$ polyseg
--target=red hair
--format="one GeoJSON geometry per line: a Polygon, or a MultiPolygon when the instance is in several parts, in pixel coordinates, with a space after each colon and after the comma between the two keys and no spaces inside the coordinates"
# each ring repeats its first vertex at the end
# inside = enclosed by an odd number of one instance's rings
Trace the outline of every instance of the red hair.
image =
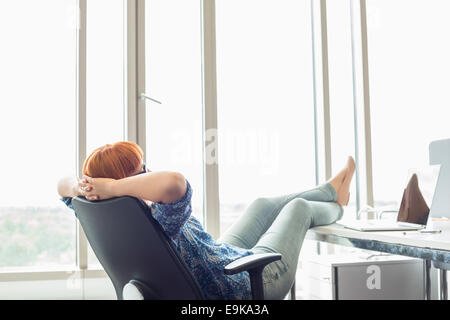
{"type": "Polygon", "coordinates": [[[83,165],[83,174],[95,178],[106,178],[121,179],[132,175],[139,169],[143,162],[143,151],[138,145],[132,142],[116,142],[116,143],[103,146],[96,149],[88,156],[83,165]]]}

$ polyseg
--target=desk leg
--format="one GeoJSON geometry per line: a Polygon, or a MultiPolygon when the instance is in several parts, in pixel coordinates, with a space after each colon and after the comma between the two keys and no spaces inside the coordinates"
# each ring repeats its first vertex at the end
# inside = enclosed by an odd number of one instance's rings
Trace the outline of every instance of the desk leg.
{"type": "Polygon", "coordinates": [[[431,300],[431,261],[429,260],[424,260],[425,274],[425,295],[426,293],[425,299],[427,300],[431,300]]]}
{"type": "Polygon", "coordinates": [[[443,269],[440,269],[440,300],[447,300],[448,298],[447,278],[447,270],[443,269]]]}

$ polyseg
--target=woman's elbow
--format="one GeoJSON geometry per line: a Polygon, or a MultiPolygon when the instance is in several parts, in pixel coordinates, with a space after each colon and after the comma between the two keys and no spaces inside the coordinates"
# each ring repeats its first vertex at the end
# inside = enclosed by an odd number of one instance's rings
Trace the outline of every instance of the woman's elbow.
{"type": "Polygon", "coordinates": [[[166,198],[164,202],[170,203],[175,201],[181,198],[185,195],[187,186],[186,185],[186,180],[184,176],[180,173],[174,172],[170,174],[170,181],[169,186],[166,193],[166,198]]]}
{"type": "Polygon", "coordinates": [[[72,177],[62,177],[57,183],[56,190],[59,196],[62,197],[71,197],[76,196],[75,191],[74,185],[77,181],[72,177]]]}

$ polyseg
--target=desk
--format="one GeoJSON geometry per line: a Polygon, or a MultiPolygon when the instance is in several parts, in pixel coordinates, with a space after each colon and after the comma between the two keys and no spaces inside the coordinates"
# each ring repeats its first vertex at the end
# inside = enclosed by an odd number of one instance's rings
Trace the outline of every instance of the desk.
{"type": "Polygon", "coordinates": [[[426,274],[425,280],[426,298],[431,300],[431,280],[430,275],[431,261],[440,270],[441,292],[441,299],[447,299],[447,287],[446,270],[444,270],[450,263],[450,222],[436,223],[430,227],[442,230],[442,233],[434,234],[425,234],[414,231],[405,231],[363,232],[347,229],[338,223],[329,225],[311,228],[306,235],[307,239],[363,249],[400,255],[424,259],[426,274]]]}

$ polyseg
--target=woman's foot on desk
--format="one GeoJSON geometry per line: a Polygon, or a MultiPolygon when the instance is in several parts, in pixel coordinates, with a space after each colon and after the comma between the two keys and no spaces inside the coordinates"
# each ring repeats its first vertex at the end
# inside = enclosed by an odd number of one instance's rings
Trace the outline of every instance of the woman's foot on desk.
{"type": "Polygon", "coordinates": [[[356,167],[354,159],[350,156],[345,167],[334,177],[328,181],[332,185],[336,191],[337,195],[337,200],[336,202],[342,206],[346,206],[348,204],[350,195],[349,191],[351,183],[356,167]]]}

